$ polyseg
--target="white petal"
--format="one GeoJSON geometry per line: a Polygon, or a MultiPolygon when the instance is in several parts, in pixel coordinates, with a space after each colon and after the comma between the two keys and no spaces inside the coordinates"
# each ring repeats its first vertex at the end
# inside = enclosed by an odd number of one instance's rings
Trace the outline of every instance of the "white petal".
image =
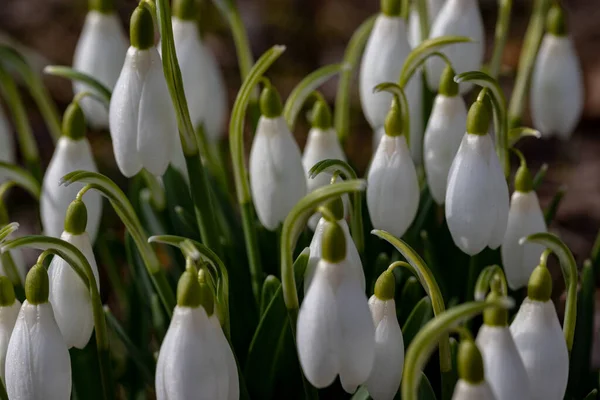
{"type": "MultiPolygon", "coordinates": [[[[479,70],[483,60],[485,44],[485,33],[482,19],[477,0],[447,0],[435,19],[430,31],[430,38],[433,38],[450,35],[464,36],[472,38],[474,42],[455,44],[444,47],[441,51],[450,59],[453,68],[457,74],[469,71],[479,70]]],[[[445,67],[445,62],[437,57],[432,57],[426,62],[427,72],[427,79],[431,90],[437,90],[441,75],[445,67]]],[[[460,92],[463,94],[471,88],[472,84],[460,84],[460,92]]]]}
{"type": "Polygon", "coordinates": [[[531,384],[533,399],[545,400],[562,399],[566,390],[569,372],[569,357],[563,332],[558,319],[554,305],[551,301],[544,302],[534,301],[527,298],[522,304],[511,325],[510,330],[519,353],[524,363],[531,384]]]}
{"type": "Polygon", "coordinates": [[[25,301],[21,308],[8,346],[5,369],[6,373],[6,390],[10,399],[29,399],[62,400],[70,398],[71,392],[71,367],[69,353],[56,323],[50,303],[46,303],[39,305],[32,305],[25,301]]]}
{"type": "Polygon", "coordinates": [[[534,268],[538,265],[540,256],[544,249],[541,245],[529,243],[522,245],[518,244],[520,239],[534,233],[542,232],[546,232],[547,230],[543,214],[536,193],[533,191],[525,193],[516,191],[512,195],[507,227],[501,250],[502,261],[508,284],[513,290],[518,289],[527,285],[531,274],[534,268]]]}
{"type": "MultiPolygon", "coordinates": [[[[114,13],[108,14],[90,10],[86,17],[82,31],[75,49],[73,60],[73,69],[83,72],[93,77],[109,89],[113,89],[120,73],[129,44],[118,16],[114,13]]],[[[108,112],[104,104],[90,97],[81,98],[80,104],[90,125],[97,129],[108,129],[108,112]]],[[[75,94],[87,91],[96,92],[91,86],[81,82],[73,82],[75,94]]]]}
{"type": "Polygon", "coordinates": [[[271,118],[260,117],[256,133],[250,154],[249,165],[250,182],[253,200],[259,220],[266,229],[273,230],[283,221],[292,208],[306,193],[306,179],[299,149],[283,117],[271,118]]]}
{"type": "Polygon", "coordinates": [[[326,272],[317,267],[317,272],[300,308],[297,323],[297,333],[296,337],[299,360],[307,380],[315,387],[322,388],[329,386],[335,379],[340,367],[338,347],[340,340],[340,329],[337,314],[336,301],[332,287],[326,277],[326,272]]]}
{"type": "Polygon", "coordinates": [[[229,381],[228,400],[239,400],[239,380],[236,361],[231,348],[223,332],[219,321],[215,313],[208,318],[217,331],[218,346],[222,348],[227,367],[229,381]]]}
{"type": "MultiPolygon", "coordinates": [[[[42,182],[42,192],[40,200],[40,213],[45,235],[56,237],[60,237],[64,229],[64,221],[67,208],[75,198],[79,190],[84,186],[80,183],[75,183],[65,187],[59,184],[62,177],[71,172],[78,170],[97,172],[97,168],[93,159],[91,148],[86,138],[75,141],[63,136],[59,140],[42,182]]],[[[97,235],[102,209],[102,202],[101,195],[96,191],[90,190],[83,197],[88,213],[87,231],[93,241],[97,235]]]]}
{"type": "Polygon", "coordinates": [[[151,65],[143,82],[143,86],[139,105],[137,149],[143,167],[156,176],[162,176],[166,170],[172,158],[174,145],[178,140],[177,122],[173,106],[163,72],[161,60],[155,47],[148,50],[151,55],[151,65]]]}
{"type": "Polygon", "coordinates": [[[374,228],[385,230],[397,237],[402,237],[415,217],[418,207],[420,193],[416,171],[408,150],[404,136],[392,137],[384,135],[372,162],[368,173],[367,204],[374,228]]]}
{"type": "Polygon", "coordinates": [[[580,119],[584,104],[584,96],[583,75],[580,63],[571,39],[567,37],[560,37],[550,34],[546,34],[542,41],[532,76],[530,101],[532,118],[534,126],[546,137],[556,134],[562,139],[566,140],[570,137],[580,119]]]}
{"type": "Polygon", "coordinates": [[[508,327],[488,326],[484,324],[480,329],[477,336],[476,343],[482,354],[486,379],[492,389],[497,400],[525,400],[530,399],[530,388],[526,370],[520,357],[508,327]]]}
{"type": "Polygon", "coordinates": [[[11,306],[4,306],[0,307],[0,379],[4,385],[5,382],[5,363],[9,341],[21,306],[21,304],[17,299],[11,306]]]}
{"type": "Polygon", "coordinates": [[[317,128],[312,128],[309,132],[306,144],[302,158],[302,162],[304,170],[307,176],[307,187],[309,193],[315,189],[329,184],[332,176],[330,173],[322,173],[312,179],[308,177],[309,170],[317,163],[323,160],[330,159],[338,159],[346,162],[345,155],[336,134],[335,130],[331,129],[325,131],[317,128]]]}
{"type": "Polygon", "coordinates": [[[496,216],[496,211],[493,206],[493,196],[494,192],[490,182],[489,167],[490,153],[494,150],[488,137],[470,134],[465,135],[449,171],[445,209],[448,226],[455,244],[464,252],[470,255],[475,255],[485,248],[488,243],[496,216]]]}
{"type": "MultiPolygon", "coordinates": [[[[409,17],[408,28],[408,40],[410,44],[413,49],[419,45],[425,38],[421,38],[421,28],[420,23],[419,16],[416,5],[413,3],[409,17]]],[[[445,0],[427,0],[427,6],[429,25],[430,27],[443,5],[445,0]]]]}
{"type": "MultiPolygon", "coordinates": [[[[15,147],[12,128],[2,108],[0,108],[0,161],[11,163],[15,163],[16,157],[15,147]]],[[[4,182],[5,178],[0,176],[0,182],[4,182]]]]}
{"type": "MultiPolygon", "coordinates": [[[[491,249],[496,249],[501,245],[504,237],[508,221],[509,203],[509,193],[506,179],[502,168],[499,162],[496,152],[492,151],[490,154],[490,161],[489,165],[490,169],[490,181],[494,193],[493,198],[495,205],[496,217],[488,245],[491,249]]],[[[486,135],[490,142],[493,149],[493,144],[489,135],[486,135]]]]}
{"type": "MultiPolygon", "coordinates": [[[[372,370],[366,384],[368,390],[371,397],[375,400],[389,400],[393,399],[399,388],[402,375],[404,359],[404,344],[401,330],[396,315],[396,308],[394,299],[383,302],[383,315],[376,326],[375,337],[375,359],[372,370]]],[[[373,305],[370,300],[369,304],[374,320],[373,305]]]]}
{"type": "Polygon", "coordinates": [[[496,398],[493,394],[487,382],[485,381],[475,385],[460,379],[456,384],[455,388],[453,393],[452,400],[496,400],[496,398]]]}
{"type": "MultiPolygon", "coordinates": [[[[141,170],[142,164],[137,151],[137,145],[139,110],[140,103],[144,81],[152,63],[151,51],[145,50],[139,50],[131,46],[127,52],[124,64],[112,94],[109,110],[109,123],[115,157],[118,166],[122,174],[127,177],[132,177],[141,170]]],[[[161,95],[168,97],[168,92],[161,95]]]]}
{"type": "Polygon", "coordinates": [[[443,204],[445,200],[448,173],[463,137],[466,125],[467,111],[463,98],[459,96],[449,97],[442,95],[437,95],[435,99],[431,114],[424,135],[424,165],[430,192],[436,203],[443,204]]]}
{"type": "Polygon", "coordinates": [[[194,125],[204,124],[205,134],[211,142],[224,134],[224,126],[227,109],[226,89],[222,75],[214,56],[208,48],[201,42],[196,21],[185,21],[173,16],[172,20],[173,32],[176,51],[182,75],[183,83],[191,119],[194,125]]]}

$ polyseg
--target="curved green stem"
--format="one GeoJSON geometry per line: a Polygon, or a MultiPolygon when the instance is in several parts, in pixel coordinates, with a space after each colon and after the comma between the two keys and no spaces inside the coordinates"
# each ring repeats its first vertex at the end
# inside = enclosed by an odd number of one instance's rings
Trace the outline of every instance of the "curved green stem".
{"type": "Polygon", "coordinates": [[[336,95],[334,119],[334,125],[340,141],[344,142],[349,135],[350,125],[350,86],[356,69],[376,19],[376,15],[373,15],[363,22],[356,30],[353,34],[346,48],[343,60],[343,64],[348,65],[348,69],[345,69],[341,72],[336,95]]]}
{"type": "Polygon", "coordinates": [[[481,301],[485,300],[485,298],[491,286],[492,279],[497,276],[499,277],[501,286],[501,293],[506,296],[508,292],[507,284],[504,272],[499,265],[491,265],[484,268],[480,273],[477,279],[474,292],[474,299],[477,301],[481,301]]]}
{"type": "Polygon", "coordinates": [[[525,238],[521,238],[519,242],[522,245],[527,242],[532,243],[537,243],[546,247],[556,254],[559,260],[565,283],[567,294],[563,326],[563,330],[567,346],[570,354],[573,344],[577,315],[577,294],[578,274],[576,262],[571,251],[556,235],[549,233],[536,233],[525,238]]]}
{"type": "Polygon", "coordinates": [[[530,137],[541,138],[541,133],[537,130],[527,127],[518,127],[509,129],[508,134],[508,143],[509,149],[511,148],[522,139],[526,137],[530,137]]]}
{"type": "Polygon", "coordinates": [[[147,241],[147,235],[142,226],[131,204],[128,199],[119,187],[111,180],[107,177],[101,174],[87,171],[74,171],[64,176],[61,180],[61,184],[67,186],[76,182],[87,183],[91,189],[95,189],[108,198],[111,205],[131,235],[134,241],[146,268],[155,286],[157,292],[163,304],[168,315],[170,316],[176,304],[174,293],[167,281],[166,276],[155,253],[150,245],[147,241]]]}
{"type": "Polygon", "coordinates": [[[503,52],[505,47],[508,36],[510,24],[510,19],[512,7],[512,0],[498,0],[498,16],[495,31],[495,42],[492,57],[489,68],[490,75],[497,78],[500,70],[503,52]]]}
{"type": "Polygon", "coordinates": [[[50,65],[44,68],[43,72],[46,74],[60,77],[68,79],[72,81],[84,83],[94,90],[96,94],[102,98],[103,102],[108,104],[112,95],[111,90],[92,76],[76,70],[68,66],[50,65]]]}
{"type": "Polygon", "coordinates": [[[335,64],[327,65],[316,70],[308,75],[297,84],[288,97],[284,105],[283,114],[287,123],[289,128],[293,131],[297,117],[306,101],[315,90],[325,82],[340,72],[350,69],[348,65],[342,63],[340,64],[335,64]]]}
{"type": "Polygon", "coordinates": [[[0,161],[0,174],[7,179],[29,192],[38,202],[41,194],[41,185],[30,172],[16,165],[0,161]]]}
{"type": "Polygon", "coordinates": [[[11,234],[16,231],[19,227],[19,223],[15,222],[13,222],[3,226],[0,230],[0,243],[1,243],[11,234]]]}
{"type": "Polygon", "coordinates": [[[419,18],[420,30],[421,41],[427,40],[425,39],[429,37],[429,32],[430,28],[429,23],[429,12],[428,7],[427,0],[416,0],[415,3],[419,18]]]}
{"type": "MultiPolygon", "coordinates": [[[[347,163],[341,160],[333,159],[327,159],[317,163],[310,169],[308,174],[311,179],[315,177],[322,172],[326,172],[334,174],[338,173],[341,174],[344,180],[353,180],[358,179],[357,175],[353,168],[347,163]]],[[[352,236],[359,254],[363,254],[364,248],[364,235],[362,211],[362,192],[355,192],[353,198],[353,207],[350,224],[352,236]]]]}
{"type": "Polygon", "coordinates": [[[459,305],[448,310],[431,320],[422,328],[414,338],[407,350],[404,363],[405,367],[402,381],[401,390],[402,399],[407,400],[418,400],[418,389],[421,377],[421,373],[431,353],[442,338],[447,337],[449,332],[460,324],[479,314],[489,307],[497,307],[508,308],[512,307],[514,302],[509,299],[505,299],[482,302],[470,302],[459,305]]]}
{"type": "Polygon", "coordinates": [[[401,109],[402,113],[403,133],[406,139],[408,145],[410,145],[410,113],[408,101],[405,93],[402,86],[393,82],[385,82],[379,84],[374,88],[373,92],[379,92],[384,91],[388,92],[392,94],[398,99],[401,109]]]}
{"type": "Polygon", "coordinates": [[[61,239],[37,235],[31,235],[18,238],[2,243],[1,248],[2,252],[22,247],[32,248],[45,251],[43,253],[51,253],[56,255],[66,261],[69,265],[78,275],[86,286],[89,291],[91,300],[96,337],[96,343],[99,357],[102,385],[105,399],[113,398],[114,394],[111,373],[111,368],[108,357],[109,349],[109,343],[106,326],[106,322],[96,280],[92,269],[88,261],[83,253],[73,245],[61,239]]]}

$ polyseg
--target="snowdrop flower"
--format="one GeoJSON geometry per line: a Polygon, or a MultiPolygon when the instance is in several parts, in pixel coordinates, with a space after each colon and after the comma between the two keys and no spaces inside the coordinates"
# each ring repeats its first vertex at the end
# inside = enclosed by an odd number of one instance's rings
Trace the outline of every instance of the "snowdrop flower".
{"type": "Polygon", "coordinates": [[[532,272],[543,251],[543,246],[532,243],[519,244],[520,239],[535,233],[547,231],[543,213],[540,206],[538,198],[534,190],[531,175],[523,159],[515,177],[515,191],[512,196],[508,217],[508,222],[501,250],[502,261],[508,284],[514,290],[524,287],[527,283],[532,272]]]}
{"type": "Polygon", "coordinates": [[[402,237],[416,216],[419,202],[420,193],[416,170],[410,156],[405,135],[402,131],[402,117],[400,107],[397,100],[394,100],[385,122],[385,132],[373,157],[368,173],[367,204],[371,220],[374,228],[385,230],[397,237],[402,237]]]}
{"type": "Polygon", "coordinates": [[[453,393],[452,400],[497,400],[489,385],[485,380],[483,360],[481,353],[472,339],[463,339],[460,343],[458,353],[458,371],[459,379],[456,384],[453,393]]]}
{"type": "Polygon", "coordinates": [[[567,386],[569,371],[569,356],[565,339],[554,305],[550,298],[552,290],[552,278],[545,265],[539,265],[534,270],[529,281],[528,290],[528,296],[523,302],[510,327],[513,338],[528,375],[532,390],[532,399],[543,400],[563,399],[567,386]]]}
{"type": "Polygon", "coordinates": [[[493,249],[497,248],[502,242],[506,229],[509,204],[509,195],[506,181],[492,142],[487,132],[490,120],[490,112],[484,102],[476,101],[470,108],[467,119],[467,131],[463,138],[448,174],[445,210],[448,226],[455,244],[464,252],[470,255],[475,255],[488,246],[493,249]]]}
{"type": "MultiPolygon", "coordinates": [[[[381,5],[382,11],[377,17],[366,46],[361,63],[359,79],[359,92],[363,111],[367,120],[376,133],[383,125],[392,100],[392,94],[384,92],[373,93],[374,87],[383,82],[397,82],[404,63],[411,49],[407,39],[406,21],[400,16],[400,1],[394,0],[382,0],[381,5]]],[[[421,74],[415,74],[404,88],[408,100],[410,112],[410,130],[411,144],[410,151],[415,163],[420,164],[422,157],[422,136],[423,132],[422,119],[422,99],[421,74]]]]}
{"type": "Polygon", "coordinates": [[[269,85],[263,89],[260,98],[261,114],[249,157],[249,170],[251,191],[254,204],[259,220],[264,227],[270,230],[275,230],[284,220],[293,207],[307,193],[306,180],[300,150],[281,113],[282,109],[280,97],[275,88],[269,85]]]}
{"type": "Polygon", "coordinates": [[[132,177],[144,168],[154,175],[162,177],[175,153],[175,146],[178,142],[177,120],[164,76],[160,57],[154,43],[154,30],[152,17],[148,9],[142,5],[135,10],[131,18],[131,45],[127,51],[125,61],[111,98],[109,113],[110,130],[116,162],[122,174],[127,177],[132,177]]]}
{"type": "Polygon", "coordinates": [[[364,272],[361,259],[355,244],[351,236],[349,228],[344,216],[344,207],[343,202],[339,197],[327,203],[325,206],[336,219],[335,221],[328,221],[325,217],[321,217],[319,220],[309,247],[310,253],[309,260],[305,271],[304,284],[304,293],[306,294],[315,274],[317,266],[322,257],[323,251],[323,235],[327,225],[331,222],[337,222],[343,230],[346,244],[346,263],[350,269],[354,272],[360,284],[361,288],[364,292],[366,286],[364,272]]]}
{"type": "Polygon", "coordinates": [[[467,118],[467,110],[463,99],[458,93],[458,85],[454,80],[455,71],[448,64],[443,74],[439,92],[435,99],[430,117],[424,135],[424,165],[430,192],[436,203],[443,204],[445,200],[448,173],[463,137],[467,118]]]}
{"type": "Polygon", "coordinates": [[[323,233],[323,253],[321,261],[317,265],[314,277],[300,308],[297,323],[297,333],[296,337],[300,364],[308,381],[317,388],[323,388],[330,385],[339,374],[342,386],[346,392],[353,393],[357,387],[367,381],[370,374],[375,356],[375,330],[366,297],[356,276],[346,261],[346,241],[344,233],[340,225],[334,222],[328,222],[323,233]]]}
{"type": "Polygon", "coordinates": [[[9,279],[5,276],[0,276],[0,380],[3,385],[5,385],[5,363],[9,341],[19,312],[21,304],[15,297],[13,286],[9,279]]]}
{"type": "Polygon", "coordinates": [[[72,385],[71,378],[71,366],[69,353],[54,317],[52,306],[48,301],[49,289],[49,282],[47,273],[43,265],[37,264],[29,272],[26,279],[25,289],[26,299],[21,307],[8,345],[5,368],[6,375],[5,379],[7,395],[11,399],[29,399],[62,400],[70,398],[72,385]]]}
{"type": "MultiPolygon", "coordinates": [[[[63,121],[63,134],[59,139],[54,153],[44,176],[42,184],[42,191],[40,201],[40,211],[44,234],[59,238],[64,229],[64,219],[69,205],[83,185],[79,184],[73,184],[66,187],[59,184],[62,177],[71,172],[78,170],[97,172],[97,168],[93,158],[91,147],[85,136],[85,119],[79,104],[75,102],[68,107],[65,113],[63,121]]],[[[86,192],[84,199],[88,212],[88,224],[87,230],[93,243],[97,234],[102,211],[102,202],[101,195],[95,191],[86,192]]]]}
{"type": "MultiPolygon", "coordinates": [[[[417,47],[423,40],[428,39],[421,36],[421,25],[417,6],[413,3],[410,13],[408,23],[408,41],[413,49],[417,47]]],[[[445,1],[446,0],[427,0],[427,6],[429,26],[431,26],[435,20],[445,1]]]]}
{"type": "Polygon", "coordinates": [[[216,59],[208,47],[202,43],[196,19],[197,12],[194,0],[178,0],[173,2],[173,15],[172,20],[173,34],[177,56],[181,71],[190,116],[194,126],[203,125],[205,134],[209,141],[213,141],[221,137],[224,132],[224,125],[226,121],[227,107],[226,87],[216,59]]]}
{"type": "Polygon", "coordinates": [[[562,140],[569,139],[578,123],[582,113],[584,104],[584,86],[582,69],[571,38],[568,34],[564,12],[556,4],[548,14],[548,30],[543,39],[537,57],[532,76],[530,98],[531,113],[534,127],[540,131],[545,138],[556,134],[562,140]]]}
{"type": "MultiPolygon", "coordinates": [[[[48,270],[50,289],[49,300],[54,311],[56,321],[67,346],[82,349],[87,345],[93,332],[94,326],[92,303],[90,292],[78,274],[69,266],[67,262],[58,256],[54,256],[48,270]]],[[[65,220],[65,229],[60,238],[73,245],[83,253],[92,269],[98,290],[100,290],[99,283],[98,269],[89,237],[85,230],[87,222],[87,211],[84,203],[77,198],[68,208],[65,220]]]]}
{"type": "MultiPolygon", "coordinates": [[[[0,108],[0,161],[13,164],[16,160],[16,151],[14,142],[12,129],[7,117],[4,112],[1,106],[0,108]]],[[[4,179],[6,178],[0,177],[0,183],[6,180],[4,179]]]]}
{"type": "MultiPolygon", "coordinates": [[[[90,9],[85,19],[82,31],[75,49],[73,63],[73,68],[91,76],[112,91],[119,76],[128,46],[125,34],[118,16],[115,11],[111,0],[90,0],[90,9]]],[[[81,101],[81,106],[85,114],[87,122],[95,129],[108,129],[108,112],[104,105],[92,97],[84,97],[81,101]]],[[[96,93],[94,88],[82,82],[73,81],[73,89],[76,94],[86,91],[96,93]]]]}
{"type": "Polygon", "coordinates": [[[375,327],[375,359],[371,373],[365,385],[371,397],[375,400],[389,400],[393,399],[399,388],[402,375],[404,360],[404,345],[402,333],[396,314],[396,307],[394,298],[395,286],[395,279],[392,271],[386,270],[381,274],[376,283],[374,294],[369,300],[369,306],[375,327]]]}
{"type": "Polygon", "coordinates": [[[213,399],[218,400],[235,400],[239,398],[238,373],[233,355],[218,323],[214,321],[214,302],[211,290],[205,282],[199,282],[195,267],[191,265],[181,277],[177,289],[177,303],[166,335],[160,349],[156,370],[155,385],[157,400],[213,399]]]}
{"type": "MultiPolygon", "coordinates": [[[[462,43],[450,45],[441,50],[449,59],[456,72],[461,73],[480,69],[483,61],[485,45],[485,34],[481,15],[477,0],[447,0],[439,12],[430,30],[430,38],[452,35],[469,37],[474,41],[470,43],[462,43]]],[[[444,61],[438,57],[431,57],[426,61],[427,73],[427,80],[430,88],[435,91],[439,88],[440,78],[444,69],[444,61]]],[[[461,83],[459,93],[464,94],[471,88],[472,84],[461,83]]]]}
{"type": "MultiPolygon", "coordinates": [[[[486,379],[490,386],[497,400],[531,400],[531,390],[525,367],[517,349],[508,325],[508,313],[506,309],[494,308],[489,308],[484,311],[484,323],[477,334],[476,343],[483,356],[486,379]]],[[[495,287],[487,299],[502,297],[495,287]]]]}

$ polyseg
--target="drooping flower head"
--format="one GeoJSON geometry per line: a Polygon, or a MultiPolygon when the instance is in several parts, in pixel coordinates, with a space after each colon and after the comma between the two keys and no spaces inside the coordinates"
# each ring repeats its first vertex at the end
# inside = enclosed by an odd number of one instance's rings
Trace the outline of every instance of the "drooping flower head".
{"type": "Polygon", "coordinates": [[[471,338],[463,338],[460,343],[458,351],[458,359],[457,359],[459,379],[455,386],[454,391],[452,396],[452,400],[497,400],[485,378],[484,369],[484,365],[481,353],[471,338]]]}

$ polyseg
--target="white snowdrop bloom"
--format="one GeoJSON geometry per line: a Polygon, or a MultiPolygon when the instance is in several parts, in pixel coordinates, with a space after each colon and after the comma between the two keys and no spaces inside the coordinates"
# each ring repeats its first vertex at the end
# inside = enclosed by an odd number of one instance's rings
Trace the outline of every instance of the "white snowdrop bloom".
{"type": "Polygon", "coordinates": [[[502,261],[508,285],[514,290],[525,286],[544,249],[542,245],[531,243],[519,244],[520,239],[535,233],[547,231],[543,213],[540,206],[538,198],[532,186],[532,179],[526,165],[522,163],[515,177],[515,191],[511,198],[507,227],[501,249],[502,261]]]}
{"type": "Polygon", "coordinates": [[[232,375],[232,353],[220,327],[212,321],[208,314],[213,315],[214,307],[212,295],[207,285],[199,283],[196,271],[193,267],[187,269],[180,279],[177,291],[177,303],[166,335],[160,349],[156,370],[155,385],[157,400],[213,399],[218,400],[233,400],[239,397],[237,368],[232,375]]]}
{"type": "Polygon", "coordinates": [[[4,276],[0,276],[0,380],[3,385],[5,384],[5,363],[9,341],[19,312],[21,304],[15,297],[13,286],[9,279],[4,276]]]}
{"type": "Polygon", "coordinates": [[[71,366],[69,353],[55,319],[51,304],[48,301],[49,286],[47,273],[43,265],[35,265],[28,273],[25,287],[26,299],[21,307],[9,342],[6,356],[5,373],[6,391],[10,399],[59,400],[69,399],[71,394],[71,366]]]}
{"type": "Polygon", "coordinates": [[[300,150],[281,113],[281,101],[275,88],[267,87],[262,92],[260,102],[262,115],[259,120],[249,159],[249,171],[252,196],[257,215],[262,225],[269,230],[275,230],[284,220],[293,207],[307,192],[305,175],[300,150]]]}
{"type": "Polygon", "coordinates": [[[394,298],[395,286],[395,279],[393,273],[388,270],[381,274],[376,283],[375,293],[369,300],[369,306],[375,327],[375,358],[370,376],[365,384],[371,397],[375,400],[389,400],[393,399],[399,388],[403,370],[404,358],[404,345],[402,333],[396,314],[396,307],[394,298]]]}
{"type": "MultiPolygon", "coordinates": [[[[508,314],[506,309],[490,308],[484,311],[484,323],[477,334],[476,343],[483,357],[486,380],[489,384],[497,400],[531,400],[531,388],[525,367],[516,346],[508,324],[508,314]]],[[[498,293],[492,292],[488,297],[500,297],[498,293]]]]}
{"type": "Polygon", "coordinates": [[[299,310],[296,339],[300,363],[306,377],[314,387],[323,388],[330,385],[339,374],[342,386],[346,392],[353,393],[359,385],[365,383],[370,374],[375,356],[375,330],[365,294],[346,260],[346,240],[342,229],[339,224],[332,222],[327,224],[323,237],[323,256],[317,267],[311,284],[299,310]]]}
{"type": "MultiPolygon", "coordinates": [[[[404,63],[411,50],[407,40],[406,23],[395,10],[388,10],[382,3],[382,13],[377,16],[374,26],[366,45],[362,58],[359,76],[359,91],[362,108],[366,118],[374,131],[383,126],[392,100],[392,94],[385,92],[373,93],[375,86],[385,82],[397,82],[404,63]]],[[[422,157],[422,137],[423,133],[422,114],[422,91],[421,74],[415,74],[410,80],[404,89],[409,104],[410,120],[411,154],[415,163],[420,165],[422,157]]]]}
{"type": "Polygon", "coordinates": [[[382,138],[371,162],[367,178],[368,183],[367,190],[367,204],[371,220],[374,228],[385,230],[397,237],[402,237],[416,216],[419,202],[420,192],[416,170],[410,156],[405,136],[402,131],[401,113],[399,105],[394,100],[385,124],[386,133],[382,138]]]}
{"type": "MultiPolygon", "coordinates": [[[[82,349],[87,345],[94,329],[92,302],[90,292],[83,281],[67,262],[58,256],[54,256],[48,269],[50,288],[49,300],[52,305],[57,323],[67,346],[82,349]]],[[[89,237],[85,230],[87,219],[87,211],[83,202],[75,199],[69,206],[65,220],[65,231],[61,234],[61,239],[73,245],[83,253],[91,267],[98,291],[100,291],[98,269],[89,237]]]]}
{"type": "Polygon", "coordinates": [[[569,371],[569,356],[565,339],[554,305],[550,298],[552,290],[552,278],[546,266],[540,265],[534,271],[529,282],[528,291],[528,296],[523,302],[510,327],[513,338],[528,375],[532,392],[532,400],[555,400],[563,399],[567,386],[569,371]]]}
{"type": "MultiPolygon", "coordinates": [[[[421,36],[421,27],[417,5],[413,3],[411,9],[408,22],[408,41],[413,49],[417,47],[422,41],[426,39],[421,36]]],[[[427,0],[427,6],[429,26],[431,26],[446,0],[427,0]]]]}
{"type": "Polygon", "coordinates": [[[424,164],[429,190],[436,203],[443,204],[445,200],[448,173],[463,138],[467,119],[467,111],[465,103],[462,97],[458,95],[458,85],[453,80],[455,73],[451,67],[447,65],[443,75],[439,93],[435,98],[431,114],[425,130],[424,139],[424,164]]]}
{"type": "Polygon", "coordinates": [[[215,336],[217,340],[217,345],[223,349],[223,356],[225,359],[226,367],[228,372],[229,382],[229,387],[227,400],[238,400],[240,396],[239,393],[239,382],[238,371],[236,361],[231,348],[223,332],[218,318],[215,311],[209,318],[210,323],[213,325],[215,332],[215,336]]]}
{"type": "Polygon", "coordinates": [[[463,138],[448,174],[445,208],[447,223],[454,242],[462,251],[470,255],[475,255],[488,246],[493,249],[501,244],[507,225],[509,201],[508,187],[491,139],[487,133],[490,119],[489,113],[485,104],[477,100],[470,108],[467,120],[467,132],[463,138]]]}
{"type": "MultiPolygon", "coordinates": [[[[16,160],[16,152],[12,129],[7,117],[4,112],[1,106],[0,109],[0,161],[13,164],[16,160]]],[[[5,181],[5,177],[0,177],[0,183],[5,181]]]]}
{"type": "MultiPolygon", "coordinates": [[[[43,178],[40,202],[40,213],[44,234],[59,238],[64,229],[64,221],[67,209],[71,202],[84,184],[75,183],[65,187],[59,184],[61,180],[66,174],[78,170],[97,172],[97,168],[93,158],[91,147],[85,136],[85,121],[82,110],[77,103],[72,103],[67,109],[63,121],[63,134],[59,139],[54,153],[43,178]]],[[[88,211],[88,221],[87,230],[93,243],[98,232],[102,210],[102,197],[97,191],[88,191],[83,198],[88,211]]]]}
{"type": "Polygon", "coordinates": [[[190,117],[195,127],[203,124],[205,135],[209,141],[213,141],[223,136],[227,112],[227,101],[226,88],[223,77],[216,60],[210,49],[202,42],[196,18],[195,2],[191,0],[178,0],[173,3],[173,16],[172,20],[173,34],[177,56],[182,76],[190,117]]]}
{"type": "Polygon", "coordinates": [[[178,142],[177,122],[175,112],[164,76],[160,57],[154,43],[152,16],[145,6],[138,6],[131,18],[131,45],[127,51],[124,64],[112,95],[109,110],[109,122],[115,158],[121,173],[127,177],[132,177],[144,168],[154,175],[162,177],[174,155],[174,144],[178,142]]]}
{"type": "MultiPolygon", "coordinates": [[[[485,45],[485,33],[481,14],[477,0],[447,0],[439,11],[430,31],[430,38],[446,36],[463,36],[471,38],[474,42],[453,44],[445,47],[440,51],[449,58],[454,69],[458,74],[470,71],[480,70],[483,60],[485,45]]],[[[430,57],[426,63],[428,86],[433,90],[438,90],[441,76],[445,66],[444,61],[438,57],[430,57]]],[[[461,83],[459,87],[461,95],[465,93],[472,87],[472,83],[461,83]]]]}
{"type": "Polygon", "coordinates": [[[540,131],[543,137],[549,137],[556,134],[562,140],[569,139],[576,127],[582,114],[584,105],[584,82],[582,68],[571,38],[568,34],[564,14],[558,5],[551,9],[548,19],[548,30],[543,39],[537,57],[532,75],[530,98],[531,114],[534,127],[540,131]]]}
{"type": "MultiPolygon", "coordinates": [[[[114,10],[110,1],[95,1],[85,19],[82,31],[76,46],[73,59],[73,68],[94,78],[112,91],[119,76],[124,61],[128,46],[127,39],[118,16],[114,10]]],[[[81,101],[81,105],[90,126],[96,129],[108,129],[108,111],[104,105],[92,97],[84,97],[81,101]]],[[[88,92],[97,93],[93,87],[82,82],[74,81],[73,88],[75,93],[88,92]]]]}
{"type": "Polygon", "coordinates": [[[481,353],[471,338],[463,338],[460,343],[458,353],[458,373],[459,379],[456,384],[453,393],[452,400],[495,400],[496,398],[485,378],[483,361],[481,353]]]}

